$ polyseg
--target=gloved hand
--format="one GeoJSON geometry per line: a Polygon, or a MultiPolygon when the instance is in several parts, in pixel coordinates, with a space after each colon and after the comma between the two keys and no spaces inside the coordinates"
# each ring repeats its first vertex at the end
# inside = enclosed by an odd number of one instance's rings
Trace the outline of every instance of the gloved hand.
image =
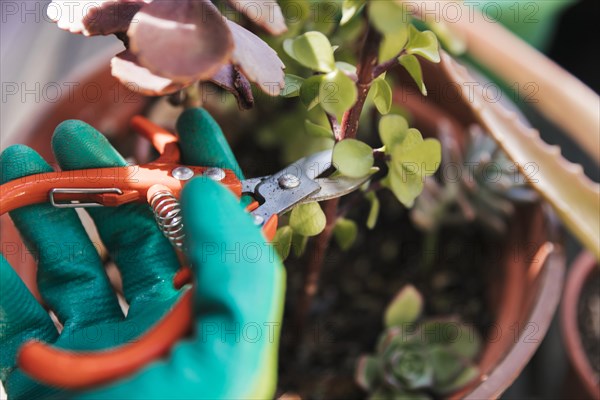
{"type": "MultiPolygon", "coordinates": [[[[125,318],[100,260],[75,211],[54,208],[48,204],[25,207],[10,214],[30,251],[38,256],[38,288],[46,304],[57,316],[64,327],[59,335],[48,314],[37,302],[4,258],[0,256],[0,377],[10,399],[30,399],[50,397],[67,397],[109,399],[222,398],[232,399],[273,397],[276,382],[277,352],[285,286],[285,273],[281,262],[238,201],[225,187],[207,179],[197,178],[186,185],[181,200],[189,258],[193,273],[194,332],[191,337],[176,344],[167,356],[122,379],[91,390],[74,392],[46,386],[25,375],[16,365],[16,355],[22,344],[31,339],[43,341],[63,349],[86,350],[108,349],[135,339],[154,325],[173,305],[184,291],[173,288],[173,278],[179,266],[175,251],[158,229],[148,205],[135,204],[112,208],[87,209],[122,276],[124,295],[130,307],[125,318]]],[[[99,132],[81,121],[66,121],[57,127],[51,144],[62,170],[122,166],[127,163],[99,132]]],[[[193,109],[183,113],[178,122],[183,164],[225,167],[239,173],[239,168],[217,124],[205,110],[193,109]]],[[[50,166],[35,152],[24,145],[8,147],[0,156],[2,183],[32,174],[51,171],[50,166]]]]}

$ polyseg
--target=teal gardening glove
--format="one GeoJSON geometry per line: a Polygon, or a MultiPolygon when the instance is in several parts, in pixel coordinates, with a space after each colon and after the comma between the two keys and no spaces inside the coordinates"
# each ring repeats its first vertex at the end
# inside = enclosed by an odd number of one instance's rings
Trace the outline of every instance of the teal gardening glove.
{"type": "MultiPolygon", "coordinates": [[[[125,399],[206,398],[215,399],[268,398],[273,396],[276,383],[277,351],[285,287],[285,273],[282,263],[233,194],[219,184],[197,177],[185,186],[181,200],[188,251],[195,282],[193,297],[194,331],[191,337],[176,343],[167,356],[118,381],[86,391],[67,391],[43,385],[24,374],[15,363],[18,350],[27,340],[36,339],[60,348],[80,351],[107,349],[132,341],[153,326],[174,305],[184,291],[173,288],[173,278],[179,266],[175,251],[158,229],[148,205],[133,204],[114,208],[88,209],[102,240],[121,272],[125,297],[129,305],[128,315],[124,317],[97,253],[74,211],[54,208],[48,204],[29,206],[10,213],[27,246],[38,258],[38,285],[41,297],[65,327],[59,335],[47,312],[37,302],[4,258],[0,256],[0,377],[10,399],[69,398],[125,399]]],[[[63,170],[123,166],[127,163],[99,132],[81,121],[66,121],[57,127],[52,143],[56,159],[63,170]]],[[[239,174],[240,169],[217,124],[204,109],[192,109],[183,113],[178,122],[183,164],[225,167],[239,174]]],[[[1,153],[2,183],[52,169],[40,156],[28,147],[16,145],[1,153]]]]}

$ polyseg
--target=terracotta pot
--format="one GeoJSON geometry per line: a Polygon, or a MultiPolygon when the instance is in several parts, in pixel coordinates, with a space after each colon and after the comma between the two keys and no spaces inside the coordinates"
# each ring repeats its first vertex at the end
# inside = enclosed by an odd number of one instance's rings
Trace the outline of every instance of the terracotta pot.
{"type": "Polygon", "coordinates": [[[561,306],[561,329],[568,356],[579,380],[583,385],[588,395],[591,399],[596,399],[600,398],[600,375],[594,371],[591,365],[584,349],[578,322],[578,311],[583,289],[588,281],[600,272],[599,266],[598,262],[592,254],[588,252],[583,252],[574,262],[569,272],[561,306]]]}
{"type": "MultiPolygon", "coordinates": [[[[450,398],[485,399],[497,398],[512,384],[532,357],[542,341],[555,314],[561,294],[565,268],[565,258],[556,218],[549,207],[543,204],[519,207],[512,219],[501,256],[500,267],[489,287],[488,307],[494,321],[479,360],[480,378],[450,398]]],[[[436,64],[424,63],[423,68],[424,79],[429,90],[428,97],[422,97],[409,75],[399,69],[396,74],[399,86],[394,93],[395,102],[407,108],[412,118],[412,125],[420,129],[424,136],[436,136],[440,130],[452,131],[454,139],[463,149],[466,144],[468,127],[478,121],[470,106],[452,92],[457,88],[436,64]]],[[[517,106],[505,99],[504,106],[515,111],[517,106]]]]}
{"type": "MultiPolygon", "coordinates": [[[[464,397],[473,399],[496,398],[511,384],[530,359],[543,339],[556,309],[562,286],[564,270],[564,260],[561,246],[557,240],[555,225],[544,207],[540,205],[519,209],[510,225],[509,239],[501,253],[500,267],[495,273],[495,280],[490,286],[489,312],[494,316],[496,334],[486,344],[479,363],[482,374],[479,380],[452,397],[464,397]]],[[[49,146],[51,136],[58,123],[65,119],[74,118],[85,120],[114,139],[128,132],[128,124],[130,116],[143,111],[150,101],[130,92],[115,83],[105,63],[100,66],[78,81],[81,83],[73,98],[49,105],[24,127],[20,136],[12,141],[30,145],[50,161],[52,156],[49,146]],[[88,83],[98,85],[103,95],[96,103],[87,102],[81,89],[88,83]]],[[[30,288],[35,292],[35,263],[31,256],[27,257],[27,253],[9,219],[4,215],[1,228],[2,248],[9,261],[24,279],[30,288]]],[[[457,108],[457,104],[446,105],[442,102],[436,105],[435,96],[426,102],[419,98],[419,103],[426,104],[425,108],[411,107],[419,119],[426,124],[436,112],[451,119],[451,123],[463,127],[472,121],[468,110],[457,108]]]]}

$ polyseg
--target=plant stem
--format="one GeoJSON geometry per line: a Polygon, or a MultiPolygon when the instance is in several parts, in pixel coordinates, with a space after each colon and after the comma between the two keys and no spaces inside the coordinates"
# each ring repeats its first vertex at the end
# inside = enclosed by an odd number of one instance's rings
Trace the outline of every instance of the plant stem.
{"type": "Polygon", "coordinates": [[[305,323],[310,311],[313,299],[317,292],[322,268],[325,258],[326,252],[331,240],[337,216],[337,211],[339,203],[339,198],[323,202],[322,207],[326,217],[327,223],[325,228],[310,244],[310,248],[306,256],[307,262],[307,266],[302,295],[295,316],[295,326],[299,335],[303,332],[305,323]]]}
{"type": "Polygon", "coordinates": [[[343,139],[341,135],[341,127],[337,119],[337,117],[329,113],[326,113],[327,117],[333,133],[334,135],[335,141],[338,142],[343,139]]]}
{"type": "Polygon", "coordinates": [[[361,51],[360,61],[357,67],[357,73],[358,79],[357,83],[358,95],[357,101],[349,111],[345,113],[342,122],[342,138],[355,138],[358,131],[359,122],[365,102],[374,78],[374,69],[378,61],[378,56],[379,44],[381,40],[381,36],[374,28],[369,25],[361,51]]]}
{"type": "MultiPolygon", "coordinates": [[[[346,138],[356,138],[360,117],[373,80],[373,70],[378,61],[378,54],[381,35],[369,24],[361,50],[360,58],[357,68],[357,77],[358,99],[351,109],[345,113],[340,127],[335,117],[327,115],[337,142],[346,138]]],[[[326,201],[322,205],[327,221],[325,229],[311,243],[307,257],[308,261],[303,290],[294,320],[297,334],[301,335],[315,295],[318,289],[318,285],[327,249],[330,243],[337,218],[339,198],[326,201]]]]}

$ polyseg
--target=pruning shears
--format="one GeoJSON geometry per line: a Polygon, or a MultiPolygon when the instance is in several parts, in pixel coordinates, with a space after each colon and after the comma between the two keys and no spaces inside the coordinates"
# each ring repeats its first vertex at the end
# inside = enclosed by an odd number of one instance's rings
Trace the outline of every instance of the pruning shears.
{"type": "MultiPolygon", "coordinates": [[[[174,286],[178,289],[191,282],[191,270],[186,265],[184,253],[185,222],[181,217],[178,199],[185,184],[193,178],[201,177],[217,181],[229,188],[236,196],[249,195],[254,200],[247,208],[257,226],[261,227],[267,240],[272,240],[277,228],[279,216],[299,204],[336,198],[354,191],[361,187],[370,177],[354,178],[326,175],[333,171],[331,150],[317,153],[299,160],[273,175],[239,181],[234,171],[215,167],[191,166],[180,165],[181,155],[177,136],[144,118],[136,115],[132,120],[132,128],[150,141],[160,155],[155,161],[143,165],[54,172],[28,176],[0,185],[0,215],[28,205],[46,203],[61,208],[114,207],[131,203],[148,203],[154,212],[157,223],[164,234],[179,251],[182,266],[174,279],[174,286]]],[[[152,328],[135,341],[112,349],[94,352],[77,352],[56,348],[40,342],[31,341],[22,346],[18,356],[18,362],[23,371],[40,382],[69,389],[83,389],[114,380],[131,373],[167,353],[173,344],[189,332],[192,326],[192,291],[187,290],[181,297],[177,304],[152,328]]]]}

